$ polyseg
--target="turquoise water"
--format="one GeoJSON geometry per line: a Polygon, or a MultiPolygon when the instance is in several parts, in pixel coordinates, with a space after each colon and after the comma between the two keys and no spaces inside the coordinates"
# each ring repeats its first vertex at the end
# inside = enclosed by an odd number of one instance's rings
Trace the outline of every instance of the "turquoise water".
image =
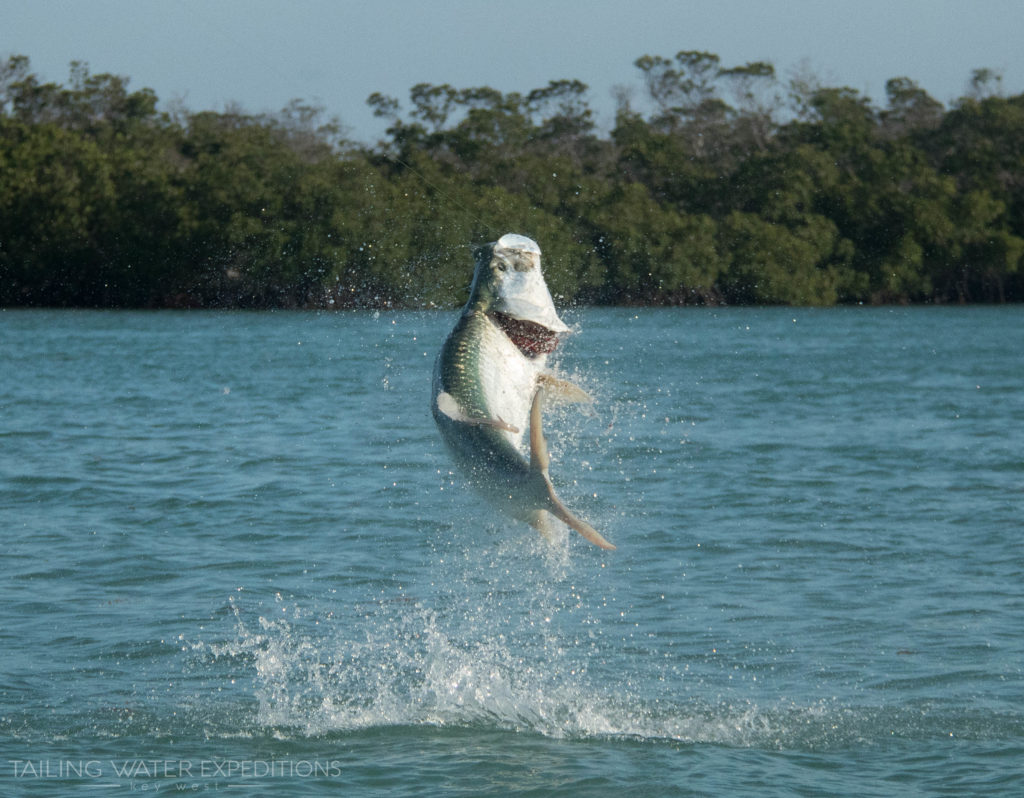
{"type": "Polygon", "coordinates": [[[454,472],[429,417],[429,374],[452,313],[204,313],[0,312],[0,749],[0,794],[50,796],[211,791],[249,795],[1021,795],[1024,786],[1024,308],[930,308],[926,309],[583,310],[565,315],[579,330],[561,349],[559,368],[596,396],[594,412],[557,408],[546,419],[554,480],[565,502],[620,547],[604,553],[574,536],[554,546],[480,505],[454,472]]]}

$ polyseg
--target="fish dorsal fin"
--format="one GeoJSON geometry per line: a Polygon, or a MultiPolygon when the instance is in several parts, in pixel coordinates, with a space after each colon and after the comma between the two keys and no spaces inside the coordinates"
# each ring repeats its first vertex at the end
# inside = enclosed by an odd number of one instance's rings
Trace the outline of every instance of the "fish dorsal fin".
{"type": "Polygon", "coordinates": [[[577,517],[562,504],[555,491],[548,474],[548,469],[550,460],[546,443],[542,431],[541,404],[543,387],[536,391],[531,405],[530,424],[531,469],[540,471],[547,489],[549,502],[548,510],[560,520],[582,535],[586,540],[603,549],[612,550],[616,548],[591,526],[577,517]]]}
{"type": "Polygon", "coordinates": [[[577,517],[565,507],[557,496],[551,483],[545,473],[551,506],[550,512],[570,527],[575,530],[589,542],[603,549],[613,550],[617,547],[612,544],[591,526],[577,517]]]}
{"type": "Polygon", "coordinates": [[[541,408],[542,402],[542,388],[538,388],[535,392],[531,407],[529,435],[531,459],[531,468],[540,471],[543,475],[547,474],[550,460],[546,442],[543,435],[542,428],[541,408]]]}

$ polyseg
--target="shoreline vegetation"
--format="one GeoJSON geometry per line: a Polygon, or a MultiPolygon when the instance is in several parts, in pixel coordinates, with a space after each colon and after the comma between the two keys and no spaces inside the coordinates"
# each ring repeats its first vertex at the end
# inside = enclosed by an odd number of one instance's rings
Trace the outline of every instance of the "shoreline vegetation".
{"type": "Polygon", "coordinates": [[[598,132],[583,83],[560,79],[525,94],[427,84],[413,86],[406,102],[374,93],[367,102],[389,125],[385,138],[371,146],[350,141],[322,109],[297,100],[275,115],[158,108],[153,90],[129,91],[127,77],[90,73],[87,65],[72,61],[68,84],[41,83],[24,55],[0,62],[0,307],[247,308],[451,307],[464,301],[471,268],[470,247],[514,230],[539,240],[547,281],[560,303],[623,305],[797,305],[1024,302],[1024,95],[1004,96],[998,72],[975,69],[965,95],[947,108],[904,76],[888,81],[884,106],[847,87],[826,87],[810,74],[782,80],[765,61],[727,68],[715,54],[684,50],[672,57],[642,56],[634,64],[642,79],[643,97],[621,93],[612,130],[598,132]]]}

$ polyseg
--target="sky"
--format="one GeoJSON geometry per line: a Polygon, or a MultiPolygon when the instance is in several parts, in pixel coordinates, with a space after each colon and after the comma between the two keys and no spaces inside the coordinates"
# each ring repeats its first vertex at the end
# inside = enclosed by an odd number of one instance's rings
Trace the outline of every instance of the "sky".
{"type": "Polygon", "coordinates": [[[588,101],[602,130],[613,123],[616,91],[625,87],[640,106],[644,93],[634,61],[644,54],[672,57],[679,50],[702,50],[718,54],[724,67],[769,60],[784,79],[799,71],[811,71],[825,86],[849,86],[884,106],[887,79],[908,76],[946,106],[965,93],[973,70],[985,67],[1001,73],[1004,94],[1024,92],[1023,0],[565,0],[13,0],[0,0],[0,57],[28,55],[32,72],[45,81],[67,82],[70,61],[85,61],[93,73],[111,73],[130,78],[129,89],[153,88],[164,107],[179,101],[191,110],[222,110],[233,104],[253,114],[279,111],[295,98],[324,107],[327,116],[339,119],[352,139],[370,145],[384,135],[385,123],[373,116],[365,98],[377,91],[407,103],[409,89],[419,82],[526,92],[559,79],[578,79],[589,85],[588,101]]]}

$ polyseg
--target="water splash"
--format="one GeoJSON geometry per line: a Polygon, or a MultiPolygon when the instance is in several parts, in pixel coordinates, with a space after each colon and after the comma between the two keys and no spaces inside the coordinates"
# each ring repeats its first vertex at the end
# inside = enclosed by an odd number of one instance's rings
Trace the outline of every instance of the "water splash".
{"type": "Polygon", "coordinates": [[[931,705],[855,706],[835,698],[802,701],[716,692],[700,677],[672,679],[669,671],[657,673],[641,661],[632,673],[613,672],[611,663],[623,663],[622,651],[609,651],[609,645],[621,646],[572,586],[572,565],[540,563],[517,593],[508,582],[525,576],[494,558],[486,570],[426,600],[401,596],[379,597],[346,610],[313,610],[277,597],[272,605],[248,610],[233,604],[234,637],[221,643],[197,643],[195,649],[233,673],[245,672],[254,702],[253,732],[290,740],[389,727],[458,728],[533,734],[559,739],[620,739],[677,744],[709,743],[737,747],[814,750],[878,745],[900,738],[946,740],[1023,733],[1019,719],[978,714],[973,716],[931,705]],[[536,578],[538,572],[553,578],[548,591],[536,578]]]}
{"type": "MultiPolygon", "coordinates": [[[[256,705],[255,727],[279,736],[313,736],[381,727],[412,726],[471,728],[531,733],[559,739],[621,738],[739,745],[772,744],[794,726],[822,725],[814,717],[830,714],[819,706],[797,711],[804,719],[794,722],[792,710],[765,710],[743,700],[708,705],[678,684],[676,693],[641,662],[633,673],[614,673],[612,663],[622,663],[621,652],[610,652],[603,625],[572,581],[572,565],[557,552],[523,570],[524,561],[509,562],[501,544],[482,565],[480,557],[446,546],[438,563],[461,571],[461,579],[447,587],[436,585],[432,600],[381,596],[347,610],[311,610],[278,597],[271,606],[248,610],[233,602],[234,639],[196,646],[212,658],[248,672],[256,705]]],[[[538,551],[552,550],[541,542],[538,551]]]]}

